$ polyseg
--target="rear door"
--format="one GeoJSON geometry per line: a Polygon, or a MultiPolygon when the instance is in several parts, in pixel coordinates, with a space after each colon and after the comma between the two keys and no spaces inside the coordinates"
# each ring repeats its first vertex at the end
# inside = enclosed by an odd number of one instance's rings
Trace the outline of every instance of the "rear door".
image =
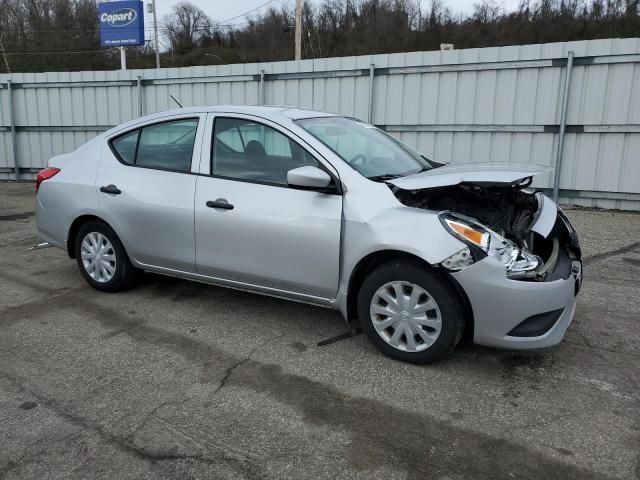
{"type": "MultiPolygon", "coordinates": [[[[198,176],[195,201],[196,259],[198,273],[233,281],[324,298],[335,298],[339,277],[339,264],[342,200],[341,193],[324,193],[294,189],[287,186],[287,172],[294,168],[309,165],[317,166],[335,174],[312,153],[310,148],[291,137],[289,132],[275,123],[240,115],[227,115],[214,118],[212,114],[204,138],[211,136],[209,175],[198,176]]],[[[203,158],[209,159],[203,150],[203,158]]]]}
{"type": "Polygon", "coordinates": [[[194,157],[199,159],[202,131],[206,114],[173,117],[135,128],[112,138],[103,148],[96,184],[100,208],[108,216],[130,255],[139,263],[161,268],[188,272],[195,272],[195,247],[193,205],[195,190],[197,167],[193,162],[194,157]]]}

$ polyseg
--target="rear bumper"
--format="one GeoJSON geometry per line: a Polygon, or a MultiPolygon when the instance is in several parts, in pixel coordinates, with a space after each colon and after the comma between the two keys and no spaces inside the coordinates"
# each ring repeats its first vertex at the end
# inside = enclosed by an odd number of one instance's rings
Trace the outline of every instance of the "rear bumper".
{"type": "Polygon", "coordinates": [[[582,281],[582,270],[580,261],[574,262],[574,267],[568,278],[542,282],[512,280],[507,278],[504,266],[490,257],[451,275],[458,282],[467,295],[474,315],[474,343],[487,346],[514,349],[530,349],[548,347],[558,344],[562,339],[573,318],[576,304],[576,296],[582,281]],[[562,312],[554,323],[543,334],[536,336],[515,336],[508,334],[526,319],[558,310],[562,312]]]}
{"type": "Polygon", "coordinates": [[[36,194],[35,206],[36,226],[38,235],[42,240],[60,248],[65,248],[66,240],[65,222],[61,221],[60,215],[56,215],[53,211],[48,211],[44,206],[40,197],[36,194]]]}

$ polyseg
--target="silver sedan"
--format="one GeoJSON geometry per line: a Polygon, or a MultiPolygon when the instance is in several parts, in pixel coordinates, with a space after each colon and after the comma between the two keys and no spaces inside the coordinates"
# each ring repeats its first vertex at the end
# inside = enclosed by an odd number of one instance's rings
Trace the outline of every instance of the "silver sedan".
{"type": "Polygon", "coordinates": [[[304,302],[338,310],[346,320],[361,328],[382,352],[397,359],[418,363],[429,363],[449,353],[464,335],[481,345],[519,349],[551,346],[561,341],[572,319],[582,278],[581,255],[577,235],[564,214],[551,199],[529,188],[534,176],[546,171],[544,167],[508,164],[441,164],[428,159],[376,127],[351,118],[284,107],[202,107],[165,112],[133,120],[101,134],[71,153],[52,158],[38,176],[36,208],[38,232],[44,241],[64,249],[93,288],[110,293],[130,287],[142,270],[304,302]]]}

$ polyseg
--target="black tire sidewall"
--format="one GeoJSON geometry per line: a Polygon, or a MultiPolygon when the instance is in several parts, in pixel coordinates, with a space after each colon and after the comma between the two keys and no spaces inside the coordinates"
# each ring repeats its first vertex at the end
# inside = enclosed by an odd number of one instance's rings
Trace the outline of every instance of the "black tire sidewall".
{"type": "Polygon", "coordinates": [[[464,313],[459,296],[453,287],[442,274],[434,271],[428,267],[414,263],[403,261],[385,263],[372,271],[365,279],[361,286],[358,296],[358,316],[361,328],[375,346],[385,354],[393,358],[407,362],[421,364],[430,363],[447,355],[457,344],[460,339],[464,325],[464,313]],[[370,302],[375,292],[383,285],[395,281],[404,281],[413,283],[423,288],[433,297],[439,308],[442,318],[442,325],[440,335],[432,346],[422,352],[404,352],[393,347],[380,337],[374,326],[370,317],[370,302]]]}
{"type": "Polygon", "coordinates": [[[75,254],[77,263],[81,273],[87,282],[95,289],[106,292],[115,292],[129,287],[131,283],[131,279],[134,273],[133,268],[124,249],[117,235],[109,226],[102,222],[96,221],[91,221],[79,228],[75,243],[75,254]],[[109,241],[113,247],[116,257],[116,266],[114,276],[107,282],[101,283],[94,280],[87,272],[82,262],[81,251],[81,244],[86,235],[92,232],[96,232],[105,236],[109,241]]]}

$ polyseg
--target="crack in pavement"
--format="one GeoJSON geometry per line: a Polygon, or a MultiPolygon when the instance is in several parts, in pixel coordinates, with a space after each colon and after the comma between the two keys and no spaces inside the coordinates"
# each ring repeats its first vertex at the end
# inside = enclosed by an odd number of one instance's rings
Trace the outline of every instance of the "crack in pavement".
{"type": "Polygon", "coordinates": [[[570,338],[565,338],[561,343],[569,345],[576,348],[587,350],[587,351],[596,350],[600,352],[599,358],[606,361],[608,360],[602,356],[602,351],[616,356],[626,356],[634,358],[640,358],[640,354],[632,352],[620,350],[617,351],[605,348],[592,345],[588,345],[580,343],[575,342],[570,338]]]}
{"type": "Polygon", "coordinates": [[[268,338],[264,341],[252,348],[246,357],[240,360],[228,368],[225,373],[216,389],[212,392],[211,397],[214,397],[226,384],[228,380],[236,369],[240,367],[246,363],[251,360],[255,352],[259,349],[265,346],[272,341],[280,336],[274,336],[268,338]]]}
{"type": "MultiPolygon", "coordinates": [[[[87,430],[99,436],[102,440],[115,446],[123,452],[132,454],[143,460],[151,462],[181,461],[188,460],[208,464],[213,466],[218,465],[222,462],[228,462],[236,469],[247,474],[252,478],[263,478],[258,465],[252,463],[247,459],[239,459],[231,455],[222,448],[218,449],[217,456],[207,456],[203,453],[193,455],[168,452],[155,452],[147,448],[136,445],[127,437],[122,437],[112,433],[96,422],[72,412],[54,399],[49,398],[33,389],[26,386],[20,378],[0,370],[0,375],[8,381],[18,389],[37,399],[39,403],[52,410],[55,414],[83,430],[87,430]]],[[[7,473],[0,469],[0,473],[3,477],[7,473]]],[[[12,465],[9,470],[14,468],[18,465],[12,465]]],[[[56,443],[61,439],[51,442],[56,443]]]]}
{"type": "Polygon", "coordinates": [[[28,237],[27,237],[10,242],[2,244],[0,244],[0,248],[15,245],[24,242],[37,239],[39,237],[37,236],[30,236],[28,237]]]}
{"type": "Polygon", "coordinates": [[[21,466],[24,461],[36,458],[46,452],[47,448],[58,443],[64,442],[70,438],[80,435],[82,433],[82,429],[81,429],[64,436],[60,438],[54,439],[41,445],[40,442],[35,442],[24,447],[22,455],[15,460],[9,460],[5,466],[0,468],[0,479],[4,478],[9,472],[21,466]],[[29,452],[30,447],[40,446],[40,448],[33,452],[29,452]]]}
{"type": "Polygon", "coordinates": [[[587,265],[603,259],[614,257],[631,251],[639,247],[640,247],[640,242],[634,242],[634,243],[609,251],[599,253],[583,258],[583,264],[587,265]]]}

